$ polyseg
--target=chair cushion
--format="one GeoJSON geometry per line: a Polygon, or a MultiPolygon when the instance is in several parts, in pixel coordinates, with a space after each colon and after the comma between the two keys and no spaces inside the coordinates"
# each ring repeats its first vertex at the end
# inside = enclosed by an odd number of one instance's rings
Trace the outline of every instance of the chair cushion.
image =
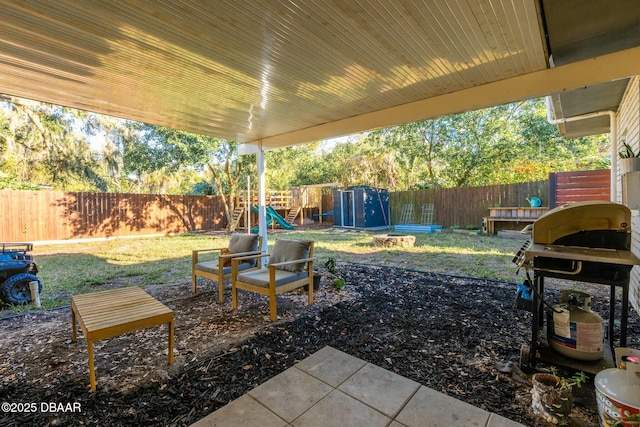
{"type": "MultiPolygon", "coordinates": [[[[299,259],[307,258],[308,256],[311,241],[296,240],[278,239],[275,243],[272,251],[269,257],[269,265],[299,259]]],[[[296,273],[301,272],[304,267],[304,262],[300,263],[297,263],[285,265],[280,267],[276,267],[276,269],[290,271],[296,273]]]]}
{"type": "Polygon", "coordinates": [[[234,233],[230,239],[228,250],[232,253],[236,253],[249,252],[257,251],[258,241],[259,235],[234,233]]]}
{"type": "MultiPolygon", "coordinates": [[[[269,269],[259,269],[240,274],[238,274],[237,279],[238,281],[261,287],[268,288],[269,286],[269,269]]],[[[276,287],[282,285],[308,277],[308,273],[306,271],[298,272],[293,272],[276,269],[276,287]]]]}
{"type": "MultiPolygon", "coordinates": [[[[203,262],[196,264],[195,269],[196,271],[200,271],[212,274],[217,275],[219,271],[218,266],[218,261],[209,261],[207,262],[203,262]]],[[[240,271],[252,268],[252,264],[248,263],[240,263],[238,267],[240,271]]],[[[231,274],[232,266],[223,266],[223,275],[231,274]]]]}

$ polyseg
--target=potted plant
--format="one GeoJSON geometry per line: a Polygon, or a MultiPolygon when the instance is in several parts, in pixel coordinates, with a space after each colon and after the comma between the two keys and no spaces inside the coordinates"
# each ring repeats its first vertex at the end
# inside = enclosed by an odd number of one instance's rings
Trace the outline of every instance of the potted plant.
{"type": "Polygon", "coordinates": [[[548,422],[556,425],[565,426],[570,424],[573,399],[573,386],[580,387],[588,378],[582,371],[569,378],[564,378],[557,375],[556,371],[552,369],[550,373],[537,373],[532,376],[533,387],[531,391],[532,397],[532,408],[534,413],[540,416],[548,422]]]}
{"type": "Polygon", "coordinates": [[[623,174],[632,172],[636,171],[640,171],[640,149],[636,154],[627,142],[623,142],[624,150],[618,153],[620,158],[621,172],[623,174]]]}

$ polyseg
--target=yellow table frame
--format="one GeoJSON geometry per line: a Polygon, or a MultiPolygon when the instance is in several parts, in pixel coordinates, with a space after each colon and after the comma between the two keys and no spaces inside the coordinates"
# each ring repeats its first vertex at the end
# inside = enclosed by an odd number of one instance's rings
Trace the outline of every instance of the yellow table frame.
{"type": "Polygon", "coordinates": [[[136,287],[129,287],[73,296],[71,300],[72,341],[77,342],[76,324],[77,320],[87,340],[90,381],[91,390],[96,391],[96,385],[93,348],[93,342],[124,334],[128,332],[167,323],[168,327],[168,365],[173,364],[174,328],[174,312],[140,288],[136,287]]]}

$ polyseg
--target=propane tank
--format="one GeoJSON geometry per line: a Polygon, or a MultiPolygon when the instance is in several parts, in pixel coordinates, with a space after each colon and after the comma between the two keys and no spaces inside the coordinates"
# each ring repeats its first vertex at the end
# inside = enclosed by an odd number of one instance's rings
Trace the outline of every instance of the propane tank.
{"type": "Polygon", "coordinates": [[[560,304],[554,306],[552,310],[548,311],[548,317],[547,338],[552,348],[559,353],[572,358],[589,361],[600,360],[604,354],[603,321],[599,315],[591,310],[590,303],[591,299],[589,294],[574,290],[562,290],[560,294],[560,304]],[[580,305],[579,299],[583,299],[580,305]]]}

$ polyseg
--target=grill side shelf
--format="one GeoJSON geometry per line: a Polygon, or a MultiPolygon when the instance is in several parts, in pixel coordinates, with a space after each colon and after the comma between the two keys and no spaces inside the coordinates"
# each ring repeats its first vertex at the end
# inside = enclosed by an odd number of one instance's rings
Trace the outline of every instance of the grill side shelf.
{"type": "Polygon", "coordinates": [[[550,245],[532,244],[525,252],[525,261],[533,260],[536,257],[541,257],[561,259],[577,261],[582,261],[628,265],[640,265],[640,260],[628,250],[606,249],[556,245],[550,245]]]}

